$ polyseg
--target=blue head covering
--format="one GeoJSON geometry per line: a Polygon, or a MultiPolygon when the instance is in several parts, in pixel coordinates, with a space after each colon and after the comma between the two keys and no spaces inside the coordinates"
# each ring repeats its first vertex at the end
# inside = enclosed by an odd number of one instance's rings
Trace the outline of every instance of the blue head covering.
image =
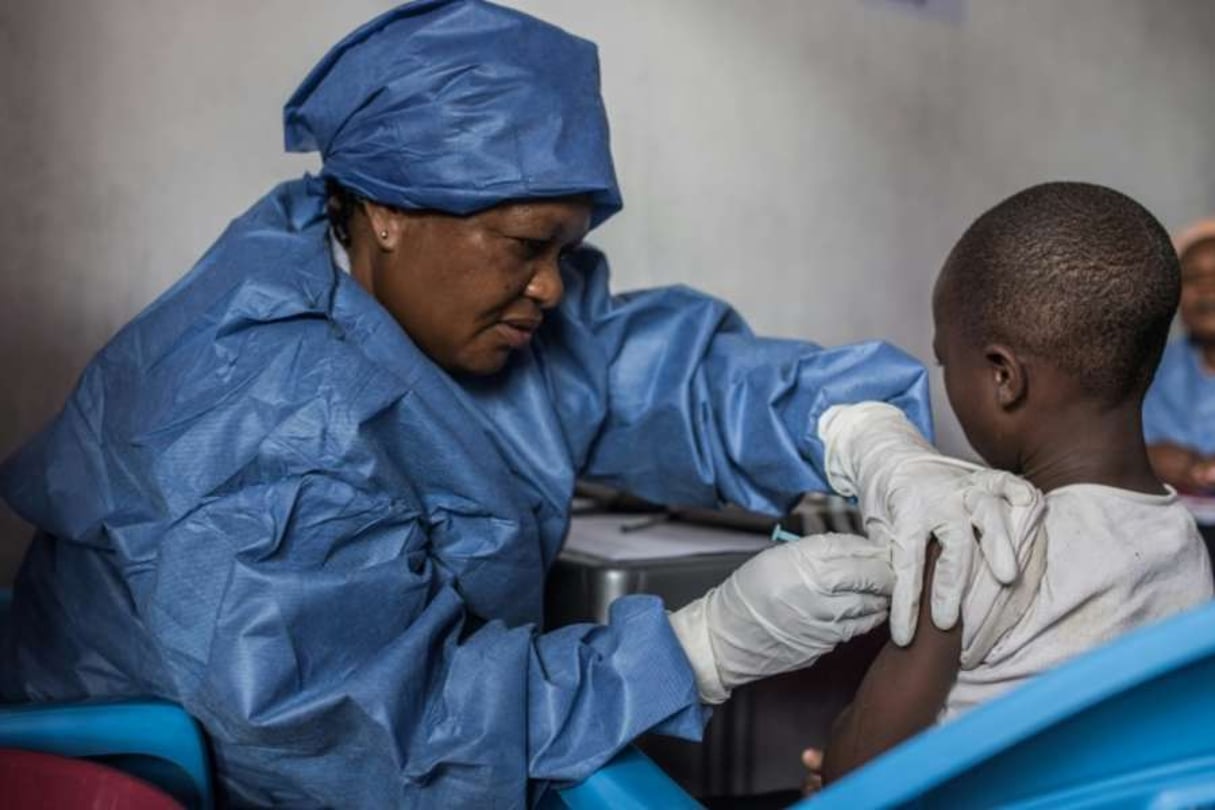
{"type": "Polygon", "coordinates": [[[423,0],[398,7],[365,24],[334,46],[311,72],[284,107],[284,125],[287,151],[321,151],[324,175],[372,200],[406,209],[431,209],[463,215],[510,200],[589,193],[593,206],[592,224],[598,224],[622,207],[610,152],[608,123],[600,94],[597,49],[593,44],[525,14],[478,0],[423,0]]]}

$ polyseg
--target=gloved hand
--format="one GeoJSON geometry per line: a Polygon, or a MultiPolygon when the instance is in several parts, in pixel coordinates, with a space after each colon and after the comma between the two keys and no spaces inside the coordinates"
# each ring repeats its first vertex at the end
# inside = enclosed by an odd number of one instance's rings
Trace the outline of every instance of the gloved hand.
{"type": "Polygon", "coordinates": [[[721,585],[668,617],[692,666],[703,703],[723,703],[735,687],[771,675],[806,667],[837,645],[884,622],[893,581],[888,549],[856,535],[824,534],[804,538],[764,550],[740,567],[721,585]]]}
{"type": "Polygon", "coordinates": [[[1020,478],[942,455],[924,439],[899,409],[884,403],[869,402],[829,408],[818,421],[818,433],[824,444],[827,481],[842,495],[857,496],[868,536],[874,541],[889,544],[896,581],[890,611],[892,640],[901,645],[909,644],[914,635],[928,541],[934,535],[941,548],[934,575],[931,607],[933,623],[946,631],[957,623],[962,599],[975,564],[976,528],[983,561],[998,582],[1008,585],[1018,577],[1017,539],[1011,535],[1011,507],[1033,505],[1036,497],[1034,488],[1020,478]],[[974,486],[972,474],[983,469],[982,486],[974,486]]]}

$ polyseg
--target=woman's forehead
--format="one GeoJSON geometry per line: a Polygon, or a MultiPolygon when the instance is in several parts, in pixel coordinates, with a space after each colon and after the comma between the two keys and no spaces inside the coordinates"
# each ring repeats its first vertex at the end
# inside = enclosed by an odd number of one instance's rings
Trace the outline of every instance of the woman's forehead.
{"type": "Polygon", "coordinates": [[[588,231],[592,207],[588,198],[580,196],[548,199],[515,201],[501,204],[479,214],[478,218],[484,223],[496,227],[540,229],[554,237],[581,238],[588,231]]]}

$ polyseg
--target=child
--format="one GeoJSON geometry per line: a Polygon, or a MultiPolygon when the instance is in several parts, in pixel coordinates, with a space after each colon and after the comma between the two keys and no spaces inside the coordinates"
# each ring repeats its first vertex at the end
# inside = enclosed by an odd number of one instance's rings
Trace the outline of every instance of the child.
{"type": "MultiPolygon", "coordinates": [[[[823,761],[823,775],[829,782],[941,719],[950,718],[1128,630],[1200,604],[1212,596],[1211,567],[1192,517],[1152,472],[1141,431],[1141,404],[1164,348],[1179,293],[1179,266],[1165,231],[1147,211],[1128,197],[1104,187],[1077,183],[1050,183],[1025,190],[989,210],[968,229],[947,259],[934,289],[935,353],[944,370],[947,395],[971,444],[991,466],[1021,475],[1045,494],[1040,526],[1033,538],[1042,563],[1037,577],[1026,577],[1019,597],[1003,601],[1003,630],[988,651],[962,669],[964,628],[991,621],[990,590],[973,584],[963,603],[961,626],[942,632],[929,619],[928,599],[921,604],[916,634],[907,648],[888,643],[867,673],[852,705],[837,720],[823,761]]],[[[933,554],[924,581],[932,582],[933,554]]]]}
{"type": "Polygon", "coordinates": [[[1199,222],[1179,235],[1176,246],[1180,258],[1182,286],[1180,316],[1187,335],[1166,347],[1158,372],[1145,400],[1143,416],[1149,456],[1159,478],[1181,490],[1197,492],[1215,490],[1215,222],[1214,218],[1199,222]]]}

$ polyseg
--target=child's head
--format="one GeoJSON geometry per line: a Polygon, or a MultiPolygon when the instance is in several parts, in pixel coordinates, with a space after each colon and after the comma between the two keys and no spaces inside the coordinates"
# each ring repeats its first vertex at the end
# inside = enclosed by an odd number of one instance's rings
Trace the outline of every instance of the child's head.
{"type": "Polygon", "coordinates": [[[1182,284],[1180,315],[1187,332],[1193,339],[1205,344],[1215,344],[1215,218],[1198,222],[1179,235],[1176,245],[1181,264],[1182,284]]]}
{"type": "Polygon", "coordinates": [[[1012,196],[982,215],[962,236],[941,270],[934,292],[935,352],[944,369],[948,397],[972,446],[993,466],[1020,472],[1023,447],[1031,432],[1049,430],[1051,421],[1079,406],[1098,414],[1122,407],[1138,408],[1165,346],[1180,290],[1178,262],[1166,231],[1148,211],[1125,195],[1101,186],[1071,182],[1041,184],[1012,196]]]}

